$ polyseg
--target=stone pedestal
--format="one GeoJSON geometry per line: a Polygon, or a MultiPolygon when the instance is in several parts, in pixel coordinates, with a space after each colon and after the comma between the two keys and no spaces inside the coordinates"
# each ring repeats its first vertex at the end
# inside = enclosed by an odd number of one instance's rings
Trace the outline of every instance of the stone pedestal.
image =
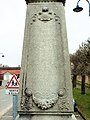
{"type": "Polygon", "coordinates": [[[24,39],[22,56],[21,75],[20,81],[21,85],[20,88],[19,103],[19,107],[18,112],[20,116],[19,119],[22,120],[72,120],[73,107],[71,78],[69,57],[68,48],[67,36],[66,32],[65,17],[64,6],[63,2],[47,2],[43,1],[45,2],[38,2],[28,3],[27,7],[25,32],[24,39]]]}
{"type": "Polygon", "coordinates": [[[23,115],[19,117],[19,120],[75,120],[77,119],[73,119],[71,116],[63,114],[64,115],[32,115],[34,116],[30,115],[32,116],[28,115],[30,116],[26,115],[23,115]]]}

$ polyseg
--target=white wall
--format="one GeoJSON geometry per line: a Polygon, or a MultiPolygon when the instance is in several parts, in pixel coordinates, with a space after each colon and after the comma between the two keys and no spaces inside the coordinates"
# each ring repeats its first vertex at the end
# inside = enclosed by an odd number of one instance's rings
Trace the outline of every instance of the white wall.
{"type": "Polygon", "coordinates": [[[14,74],[12,74],[8,72],[6,72],[3,76],[4,81],[3,79],[2,84],[3,87],[4,85],[4,88],[11,79],[13,75],[14,74]]]}

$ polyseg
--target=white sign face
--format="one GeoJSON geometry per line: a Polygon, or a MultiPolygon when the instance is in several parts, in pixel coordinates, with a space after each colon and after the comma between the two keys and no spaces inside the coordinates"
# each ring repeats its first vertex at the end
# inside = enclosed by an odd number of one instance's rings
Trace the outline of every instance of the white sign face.
{"type": "Polygon", "coordinates": [[[6,89],[6,94],[11,95],[17,95],[19,93],[19,89],[6,89]]]}
{"type": "Polygon", "coordinates": [[[7,85],[6,88],[8,89],[12,89],[10,88],[14,89],[15,87],[15,89],[18,88],[19,88],[20,84],[18,80],[16,75],[13,75],[13,76],[10,81],[7,85]]]}

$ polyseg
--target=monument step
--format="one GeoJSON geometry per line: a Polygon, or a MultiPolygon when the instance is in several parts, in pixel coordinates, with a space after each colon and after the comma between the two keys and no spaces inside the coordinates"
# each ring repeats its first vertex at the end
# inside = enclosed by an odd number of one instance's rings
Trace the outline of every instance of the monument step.
{"type": "Polygon", "coordinates": [[[13,120],[13,116],[2,116],[0,120],[13,120]]]}

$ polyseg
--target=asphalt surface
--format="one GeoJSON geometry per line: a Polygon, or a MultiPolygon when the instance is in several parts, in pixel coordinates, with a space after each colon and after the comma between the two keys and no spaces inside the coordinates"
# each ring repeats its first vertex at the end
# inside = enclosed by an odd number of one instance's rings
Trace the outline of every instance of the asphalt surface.
{"type": "Polygon", "coordinates": [[[5,114],[6,112],[7,114],[8,109],[9,111],[12,106],[12,96],[11,95],[7,95],[5,94],[6,90],[4,89],[0,89],[0,119],[1,117],[1,116],[5,114]]]}

